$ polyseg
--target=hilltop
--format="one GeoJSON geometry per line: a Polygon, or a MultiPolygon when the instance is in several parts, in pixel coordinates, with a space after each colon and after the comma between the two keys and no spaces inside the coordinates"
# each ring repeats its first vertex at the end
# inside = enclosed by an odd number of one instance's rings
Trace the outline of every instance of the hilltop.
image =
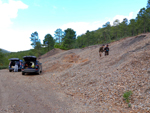
{"type": "Polygon", "coordinates": [[[74,100],[75,104],[73,104],[75,111],[82,112],[86,111],[90,113],[91,112],[115,112],[113,113],[122,112],[150,112],[150,68],[150,33],[144,33],[146,34],[141,34],[137,36],[132,37],[128,37],[114,42],[109,44],[110,50],[110,55],[106,57],[104,56],[100,58],[98,52],[100,45],[96,45],[87,47],[82,49],[62,50],[58,49],[54,49],[39,58],[39,59],[43,64],[43,75],[45,79],[49,81],[55,85],[59,91],[66,95],[74,100]],[[132,91],[133,93],[131,97],[130,104],[131,102],[131,108],[128,108],[128,105],[125,101],[122,96],[125,91],[132,91]]]}

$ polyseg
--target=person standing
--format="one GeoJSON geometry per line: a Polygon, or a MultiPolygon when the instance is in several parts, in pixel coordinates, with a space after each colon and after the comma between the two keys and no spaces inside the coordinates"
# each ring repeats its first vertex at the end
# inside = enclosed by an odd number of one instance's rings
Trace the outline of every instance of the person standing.
{"type": "Polygon", "coordinates": [[[99,49],[99,54],[101,58],[103,51],[104,53],[104,45],[102,45],[99,49]]]}
{"type": "Polygon", "coordinates": [[[109,55],[109,45],[107,45],[104,49],[105,52],[105,56],[109,55]]]}
{"type": "Polygon", "coordinates": [[[18,63],[16,61],[15,64],[14,72],[18,72],[18,63]]]}

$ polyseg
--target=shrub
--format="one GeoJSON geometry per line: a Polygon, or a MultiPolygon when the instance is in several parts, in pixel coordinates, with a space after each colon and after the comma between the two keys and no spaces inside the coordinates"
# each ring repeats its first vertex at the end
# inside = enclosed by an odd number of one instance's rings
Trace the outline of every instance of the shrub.
{"type": "Polygon", "coordinates": [[[9,67],[7,66],[0,66],[0,70],[3,69],[7,69],[9,67]]]}
{"type": "Polygon", "coordinates": [[[128,103],[128,107],[131,107],[131,104],[129,104],[130,98],[131,94],[132,96],[132,91],[126,91],[125,93],[124,91],[123,97],[126,101],[128,103]]]}
{"type": "Polygon", "coordinates": [[[61,45],[57,44],[56,45],[55,43],[54,48],[61,48],[61,45]]]}

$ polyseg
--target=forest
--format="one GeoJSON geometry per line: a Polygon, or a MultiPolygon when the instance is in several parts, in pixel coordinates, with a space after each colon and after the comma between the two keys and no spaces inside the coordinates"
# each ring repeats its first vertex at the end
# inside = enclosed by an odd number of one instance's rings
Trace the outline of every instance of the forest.
{"type": "Polygon", "coordinates": [[[113,23],[113,25],[110,24],[110,22],[106,22],[102,27],[103,28],[98,28],[97,30],[91,31],[87,30],[86,33],[79,36],[76,36],[76,31],[75,31],[71,28],[67,28],[67,29],[63,31],[59,28],[55,31],[54,37],[50,34],[46,34],[42,43],[38,36],[38,32],[36,31],[32,33],[31,32],[31,37],[29,38],[31,41],[31,45],[33,48],[33,49],[25,51],[13,52],[2,52],[4,51],[0,49],[0,69],[8,68],[9,60],[7,59],[12,58],[18,58],[22,59],[24,57],[22,56],[33,55],[37,57],[38,57],[42,55],[55,48],[59,48],[65,50],[67,50],[77,48],[83,48],[92,45],[103,44],[107,44],[120,39],[131,36],[135,36],[139,34],[144,33],[150,32],[150,0],[148,0],[146,8],[141,8],[137,15],[138,16],[134,19],[129,20],[126,18],[125,17],[121,23],[120,20],[116,19],[113,23]]]}

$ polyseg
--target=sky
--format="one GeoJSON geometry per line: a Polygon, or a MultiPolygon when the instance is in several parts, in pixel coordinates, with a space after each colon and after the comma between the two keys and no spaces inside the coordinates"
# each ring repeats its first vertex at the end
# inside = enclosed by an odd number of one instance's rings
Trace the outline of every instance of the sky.
{"type": "Polygon", "coordinates": [[[146,7],[147,3],[147,0],[0,0],[0,48],[7,50],[11,52],[15,52],[27,50],[32,49],[30,38],[31,34],[36,31],[38,32],[41,43],[43,43],[44,38],[46,34],[50,34],[54,36],[56,29],[60,28],[64,31],[68,28],[72,28],[76,33],[77,36],[84,34],[87,30],[92,31],[102,27],[105,23],[109,21],[111,24],[117,19],[119,19],[121,23],[123,19],[126,18],[129,20],[131,19],[135,19],[138,13],[141,8],[146,7]]]}

